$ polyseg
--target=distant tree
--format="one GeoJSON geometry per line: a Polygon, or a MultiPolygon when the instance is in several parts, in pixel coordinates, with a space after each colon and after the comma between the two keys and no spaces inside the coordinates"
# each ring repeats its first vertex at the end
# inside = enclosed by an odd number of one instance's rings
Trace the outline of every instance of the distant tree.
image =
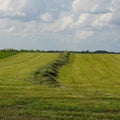
{"type": "Polygon", "coordinates": [[[102,50],[98,50],[93,53],[110,53],[108,51],[102,50]]]}
{"type": "Polygon", "coordinates": [[[88,51],[87,49],[85,53],[89,53],[89,49],[88,51]]]}

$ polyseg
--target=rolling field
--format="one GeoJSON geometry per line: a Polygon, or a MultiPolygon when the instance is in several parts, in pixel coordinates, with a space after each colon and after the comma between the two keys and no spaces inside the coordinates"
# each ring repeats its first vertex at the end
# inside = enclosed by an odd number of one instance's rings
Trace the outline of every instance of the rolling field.
{"type": "Polygon", "coordinates": [[[101,55],[93,54],[72,54],[70,59],[70,63],[62,68],[60,71],[58,80],[66,87],[64,88],[68,88],[71,93],[70,97],[73,97],[74,107],[76,106],[76,110],[72,112],[77,112],[81,115],[80,118],[93,120],[94,119],[107,120],[109,119],[116,120],[120,119],[120,55],[115,55],[105,54],[101,55]]]}
{"type": "Polygon", "coordinates": [[[61,85],[61,87],[56,88],[44,86],[40,86],[39,84],[35,84],[32,80],[27,79],[30,74],[39,67],[45,66],[47,64],[55,60],[60,55],[57,53],[20,53],[0,60],[0,120],[60,120],[120,120],[120,55],[108,54],[79,54],[71,53],[69,63],[63,66],[59,71],[59,75],[57,79],[61,85]]]}
{"type": "Polygon", "coordinates": [[[4,51],[0,51],[0,59],[2,59],[6,57],[10,57],[9,56],[17,54],[17,51],[12,51],[8,50],[10,51],[6,50],[2,50],[4,51]]]}

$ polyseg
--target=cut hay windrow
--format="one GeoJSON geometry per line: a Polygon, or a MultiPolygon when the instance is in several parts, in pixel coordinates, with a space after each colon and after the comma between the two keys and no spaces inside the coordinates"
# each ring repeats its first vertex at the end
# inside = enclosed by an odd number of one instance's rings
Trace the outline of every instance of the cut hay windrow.
{"type": "Polygon", "coordinates": [[[52,87],[58,87],[62,86],[60,84],[56,79],[58,75],[59,68],[68,63],[69,59],[69,54],[71,53],[67,52],[62,52],[64,53],[61,53],[59,57],[51,63],[50,63],[43,67],[41,67],[36,70],[31,74],[30,79],[41,85],[46,85],[52,87]]]}

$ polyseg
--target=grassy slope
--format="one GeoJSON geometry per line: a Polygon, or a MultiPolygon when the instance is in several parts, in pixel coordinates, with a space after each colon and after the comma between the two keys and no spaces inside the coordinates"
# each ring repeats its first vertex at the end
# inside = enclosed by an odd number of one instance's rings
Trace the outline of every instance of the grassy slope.
{"type": "Polygon", "coordinates": [[[51,61],[58,56],[54,54],[22,53],[24,54],[18,54],[5,59],[0,61],[0,120],[28,120],[28,118],[31,120],[42,120],[46,119],[51,120],[97,120],[114,119],[118,120],[120,116],[119,117],[120,103],[119,104],[120,96],[120,87],[119,89],[120,81],[120,55],[88,55],[72,54],[70,59],[70,63],[64,66],[60,71],[58,80],[63,84],[63,88],[50,88],[34,84],[30,81],[24,80],[37,66],[42,66],[51,61]]]}
{"type": "MultiPolygon", "coordinates": [[[[41,94],[40,91],[38,91],[40,87],[39,85],[34,84],[34,82],[26,80],[26,79],[32,71],[34,71],[36,68],[41,66],[41,67],[56,59],[58,55],[59,54],[43,53],[22,53],[12,56],[2,59],[0,59],[0,119],[6,119],[6,120],[11,118],[13,120],[13,116],[18,113],[17,112],[17,111],[21,105],[23,109],[26,104],[24,106],[24,102],[28,102],[29,105],[29,99],[34,99],[34,95],[35,97],[39,97],[37,95],[41,94]]],[[[20,118],[20,119],[22,118],[18,115],[17,114],[18,118],[14,118],[16,119],[20,118]]]]}
{"type": "Polygon", "coordinates": [[[2,59],[10,56],[13,55],[17,54],[17,52],[15,51],[0,51],[0,59],[2,59]]]}
{"type": "Polygon", "coordinates": [[[49,62],[53,60],[57,57],[55,54],[49,54],[45,53],[47,54],[41,53],[20,53],[22,54],[18,54],[14,56],[9,57],[3,60],[1,58],[0,63],[0,83],[1,85],[5,84],[6,86],[6,84],[13,85],[20,84],[21,82],[25,82],[25,80],[24,80],[30,73],[36,69],[36,67],[42,66],[41,67],[45,65],[49,62]]]}
{"type": "Polygon", "coordinates": [[[84,115],[88,116],[87,120],[88,119],[114,119],[118,120],[120,117],[120,68],[120,55],[110,55],[106,54],[101,55],[81,54],[72,54],[69,65],[63,67],[60,71],[59,77],[59,81],[67,88],[70,89],[71,93],[71,97],[73,97],[77,99],[75,103],[76,108],[78,108],[78,111],[76,110],[73,112],[77,111],[78,112],[79,110],[79,115],[81,112],[81,118],[84,118],[84,115]]]}

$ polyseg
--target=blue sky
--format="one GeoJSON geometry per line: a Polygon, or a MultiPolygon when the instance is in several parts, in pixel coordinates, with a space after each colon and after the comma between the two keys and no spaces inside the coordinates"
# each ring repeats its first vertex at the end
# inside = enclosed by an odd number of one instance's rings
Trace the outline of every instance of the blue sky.
{"type": "Polygon", "coordinates": [[[89,50],[93,51],[98,49],[112,51],[120,51],[120,0],[0,0],[0,49],[6,48],[25,49],[29,49],[52,50],[89,50]]]}

